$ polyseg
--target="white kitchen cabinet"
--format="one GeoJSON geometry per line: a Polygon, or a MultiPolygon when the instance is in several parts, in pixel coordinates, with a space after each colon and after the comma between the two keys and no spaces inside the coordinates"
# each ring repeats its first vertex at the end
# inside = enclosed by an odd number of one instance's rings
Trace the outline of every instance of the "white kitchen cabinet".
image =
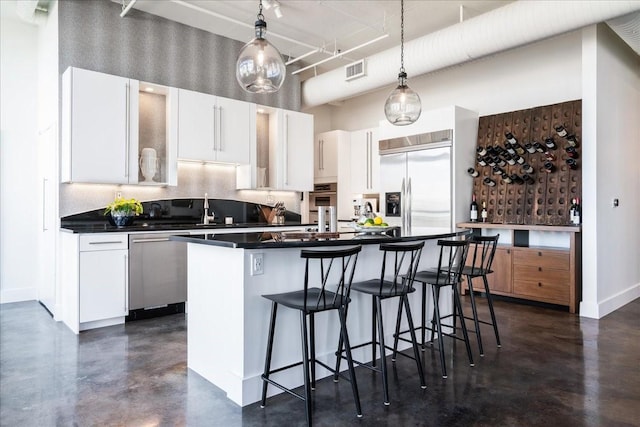
{"type": "Polygon", "coordinates": [[[269,107],[258,106],[256,116],[256,137],[252,143],[250,164],[237,166],[236,189],[254,189],[300,191],[312,191],[313,184],[313,115],[269,107]]]}
{"type": "Polygon", "coordinates": [[[138,81],[102,73],[70,67],[63,73],[62,88],[62,131],[61,178],[63,182],[109,183],[116,184],[136,183],[138,178],[138,81]]]}
{"type": "Polygon", "coordinates": [[[237,164],[248,164],[250,160],[250,148],[255,138],[255,104],[187,90],[179,89],[178,134],[178,159],[237,164]]]}
{"type": "Polygon", "coordinates": [[[378,128],[373,128],[355,131],[351,133],[351,157],[350,178],[351,192],[357,194],[370,194],[379,192],[380,172],[380,160],[378,148],[378,128]]]}
{"type": "Polygon", "coordinates": [[[62,253],[61,272],[61,320],[75,333],[88,329],[124,323],[128,310],[128,233],[114,233],[76,234],[60,232],[62,253]]]}
{"type": "Polygon", "coordinates": [[[339,139],[342,137],[342,131],[331,131],[316,135],[314,142],[314,182],[318,183],[337,182],[338,168],[338,145],[344,142],[339,139]]]}

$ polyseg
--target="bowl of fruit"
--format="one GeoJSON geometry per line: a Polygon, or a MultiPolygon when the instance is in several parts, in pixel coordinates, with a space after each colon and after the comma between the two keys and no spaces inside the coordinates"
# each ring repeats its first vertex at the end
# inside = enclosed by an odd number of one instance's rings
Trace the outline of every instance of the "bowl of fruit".
{"type": "Polygon", "coordinates": [[[382,217],[378,216],[372,218],[368,218],[362,221],[354,222],[351,225],[357,232],[370,234],[383,233],[390,230],[397,228],[396,226],[390,226],[386,223],[382,217]]]}

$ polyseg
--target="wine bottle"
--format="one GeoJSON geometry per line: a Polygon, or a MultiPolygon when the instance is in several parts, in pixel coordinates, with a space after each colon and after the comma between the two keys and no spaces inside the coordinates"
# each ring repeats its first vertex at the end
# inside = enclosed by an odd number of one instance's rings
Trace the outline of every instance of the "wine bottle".
{"type": "Polygon", "coordinates": [[[554,139],[552,136],[548,136],[550,137],[545,138],[544,142],[545,142],[546,147],[549,149],[555,150],[557,147],[555,143],[554,139]]]}
{"type": "Polygon", "coordinates": [[[571,202],[569,213],[569,221],[572,225],[574,222],[575,213],[576,207],[576,200],[574,197],[571,202]]]}
{"type": "Polygon", "coordinates": [[[566,163],[568,167],[572,170],[576,170],[577,168],[577,163],[575,159],[571,158],[567,159],[566,158],[566,163]]]}
{"type": "Polygon", "coordinates": [[[528,174],[524,174],[522,178],[525,183],[529,185],[531,185],[535,184],[535,180],[528,174]]]}
{"type": "Polygon", "coordinates": [[[532,154],[536,152],[536,150],[532,143],[531,144],[530,142],[525,144],[525,148],[528,153],[532,154]]]}
{"type": "Polygon", "coordinates": [[[514,147],[517,154],[521,156],[525,154],[525,149],[519,144],[517,143],[512,146],[514,147]]]}
{"type": "Polygon", "coordinates": [[[479,172],[476,169],[472,168],[468,168],[467,171],[471,177],[477,177],[479,176],[479,172]]]}
{"type": "Polygon", "coordinates": [[[476,201],[476,197],[474,193],[472,196],[472,201],[470,207],[470,221],[473,222],[477,222],[478,220],[478,205],[476,201]]]}
{"type": "Polygon", "coordinates": [[[487,160],[488,165],[492,167],[495,166],[496,166],[497,161],[497,157],[492,157],[494,156],[490,157],[487,160]]]}
{"type": "Polygon", "coordinates": [[[492,170],[493,170],[493,174],[502,176],[503,174],[504,176],[505,172],[502,168],[498,166],[494,166],[492,170]]]}
{"type": "Polygon", "coordinates": [[[490,187],[492,187],[496,186],[496,181],[488,177],[485,177],[483,181],[484,184],[490,187]]]}
{"type": "Polygon", "coordinates": [[[534,170],[532,166],[528,164],[524,163],[522,167],[522,172],[525,174],[530,174],[534,172],[534,170]]]}
{"type": "Polygon", "coordinates": [[[544,153],[546,161],[548,161],[550,162],[555,160],[555,155],[549,151],[545,151],[545,153],[544,153]]]}
{"type": "Polygon", "coordinates": [[[477,149],[477,154],[481,156],[485,156],[487,153],[487,151],[485,147],[483,146],[478,146],[477,149]]]}
{"type": "Polygon", "coordinates": [[[486,166],[487,164],[487,158],[483,156],[479,156],[477,159],[477,163],[481,166],[486,166]]]}
{"type": "Polygon", "coordinates": [[[502,176],[503,183],[507,184],[511,184],[513,182],[511,178],[508,174],[506,174],[502,176]]]}
{"type": "Polygon", "coordinates": [[[499,145],[497,143],[495,146],[494,144],[493,151],[494,155],[498,156],[503,154],[505,151],[506,150],[499,145]]]}
{"type": "MultiPolygon", "coordinates": [[[[516,158],[514,156],[508,155],[508,157],[505,157],[506,160],[509,165],[515,165],[516,163],[516,158]]],[[[514,155],[517,156],[517,155],[518,154],[514,155]]]]}
{"type": "Polygon", "coordinates": [[[484,222],[486,223],[488,218],[488,214],[486,208],[486,204],[484,200],[482,203],[482,209],[481,214],[482,222],[484,222]]]}
{"type": "Polygon", "coordinates": [[[534,142],[533,145],[536,151],[542,153],[545,151],[546,151],[542,144],[541,144],[538,142],[534,142]]]}
{"type": "Polygon", "coordinates": [[[561,124],[554,126],[555,129],[557,134],[561,137],[565,137],[567,134],[566,128],[561,124]]]}
{"type": "Polygon", "coordinates": [[[505,132],[505,136],[508,142],[513,145],[517,143],[517,139],[514,136],[510,131],[506,131],[508,132],[505,132]]]}
{"type": "Polygon", "coordinates": [[[521,165],[523,165],[525,163],[525,159],[523,157],[517,156],[516,158],[516,162],[521,165]]]}
{"type": "Polygon", "coordinates": [[[554,164],[549,161],[548,161],[543,164],[544,170],[545,172],[550,173],[554,171],[555,169],[554,164]]]}
{"type": "Polygon", "coordinates": [[[506,161],[503,159],[499,157],[496,157],[496,162],[497,166],[501,167],[505,167],[506,165],[506,161]]]}
{"type": "Polygon", "coordinates": [[[578,157],[578,154],[575,147],[571,146],[567,146],[565,149],[566,152],[568,157],[575,159],[578,157]]]}
{"type": "Polygon", "coordinates": [[[577,145],[577,140],[575,135],[572,134],[566,137],[567,143],[569,146],[576,147],[577,145]]]}
{"type": "Polygon", "coordinates": [[[578,225],[581,223],[581,209],[580,200],[581,199],[577,198],[576,199],[575,209],[573,219],[573,224],[578,225]]]}
{"type": "Polygon", "coordinates": [[[510,144],[506,144],[505,147],[506,151],[511,155],[516,154],[516,151],[514,146],[510,144]]]}
{"type": "Polygon", "coordinates": [[[512,179],[513,183],[520,185],[524,184],[524,180],[518,175],[516,174],[512,174],[511,177],[511,181],[512,179]]]}

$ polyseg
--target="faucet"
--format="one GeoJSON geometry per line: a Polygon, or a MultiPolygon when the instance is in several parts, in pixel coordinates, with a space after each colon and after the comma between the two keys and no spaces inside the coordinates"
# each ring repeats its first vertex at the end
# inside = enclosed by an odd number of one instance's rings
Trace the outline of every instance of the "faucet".
{"type": "Polygon", "coordinates": [[[203,220],[203,224],[208,224],[213,223],[213,222],[215,218],[215,214],[209,215],[209,208],[208,195],[209,194],[205,193],[204,198],[204,205],[203,220]]]}

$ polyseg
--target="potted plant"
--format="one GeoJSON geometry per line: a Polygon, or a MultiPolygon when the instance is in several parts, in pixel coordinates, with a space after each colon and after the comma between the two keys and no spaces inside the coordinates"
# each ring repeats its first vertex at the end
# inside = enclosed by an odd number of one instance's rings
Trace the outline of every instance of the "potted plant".
{"type": "Polygon", "coordinates": [[[109,215],[113,222],[117,227],[124,227],[132,224],[135,217],[143,212],[142,204],[138,200],[133,198],[129,199],[125,199],[121,197],[118,197],[105,208],[104,215],[109,215]]]}

